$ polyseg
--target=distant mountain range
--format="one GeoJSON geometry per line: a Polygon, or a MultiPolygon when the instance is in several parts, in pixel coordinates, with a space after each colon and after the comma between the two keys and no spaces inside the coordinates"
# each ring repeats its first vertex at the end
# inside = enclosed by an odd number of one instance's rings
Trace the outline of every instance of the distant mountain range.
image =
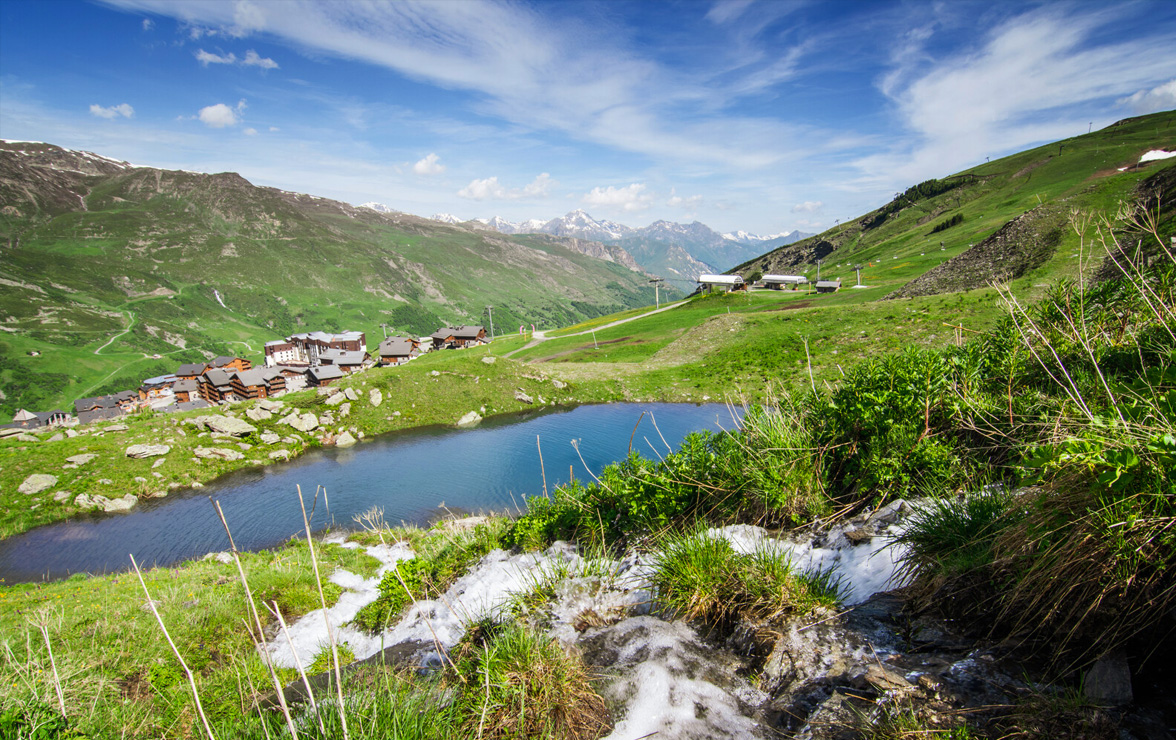
{"type": "MultiPolygon", "coordinates": [[[[591,241],[623,248],[644,271],[686,284],[695,281],[700,274],[721,272],[782,246],[793,243],[812,235],[795,231],[763,236],[742,231],[720,233],[699,222],[684,224],[660,220],[642,228],[634,228],[611,221],[596,219],[583,210],[575,210],[561,217],[546,221],[532,219],[514,223],[498,216],[464,221],[450,214],[434,214],[431,219],[442,223],[470,225],[477,223],[503,234],[545,234],[591,241]]],[[[384,213],[396,213],[392,208],[378,203],[367,203],[360,206],[384,213]]]]}

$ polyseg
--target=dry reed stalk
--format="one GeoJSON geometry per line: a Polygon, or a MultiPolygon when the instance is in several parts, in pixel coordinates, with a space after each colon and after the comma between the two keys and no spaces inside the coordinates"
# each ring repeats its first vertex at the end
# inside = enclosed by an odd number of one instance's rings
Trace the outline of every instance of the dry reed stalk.
{"type": "Polygon", "coordinates": [[[545,473],[545,469],[542,455],[539,434],[536,438],[542,477],[544,496],[550,500],[545,473]]]}
{"type": "Polygon", "coordinates": [[[63,717],[67,715],[60,679],[52,649],[48,632],[48,611],[42,611],[38,613],[36,622],[29,622],[35,625],[41,633],[47,648],[50,661],[54,685],[58,699],[60,711],[63,717]]]}
{"type": "Polygon", "coordinates": [[[293,722],[281,683],[278,677],[270,655],[264,645],[264,632],[256,606],[229,526],[218,501],[212,501],[230,542],[231,553],[244,589],[249,616],[251,616],[257,631],[255,639],[253,635],[253,627],[247,624],[248,631],[270,674],[285,719],[292,738],[297,739],[297,731],[293,722]]]}
{"type": "Polygon", "coordinates": [[[632,456],[632,444],[635,434],[640,423],[646,413],[643,409],[632,431],[629,442],[628,447],[628,455],[632,456]]]}
{"type": "Polygon", "coordinates": [[[287,640],[299,674],[304,684],[312,711],[315,715],[322,733],[326,734],[325,727],[316,702],[313,691],[301,660],[298,655],[284,619],[275,599],[272,608],[267,602],[266,607],[275,617],[279,623],[282,631],[287,640]]]}
{"type": "Polygon", "coordinates": [[[300,502],[309,549],[324,619],[331,648],[336,680],[340,716],[344,740],[348,740],[349,736],[342,686],[341,670],[337,644],[335,640],[321,583],[321,578],[315,553],[309,521],[307,516],[303,497],[300,486],[296,486],[300,502]]]}
{"type": "Polygon", "coordinates": [[[144,592],[147,598],[147,602],[174,654],[184,670],[192,692],[196,706],[209,740],[216,740],[202,706],[192,672],[183,658],[165,626],[146,585],[140,569],[132,554],[130,558],[144,592]]]}
{"type": "Polygon", "coordinates": [[[663,443],[667,448],[668,454],[672,454],[673,451],[671,446],[666,441],[659,428],[657,424],[653,413],[650,411],[651,422],[657,432],[663,443]]]}

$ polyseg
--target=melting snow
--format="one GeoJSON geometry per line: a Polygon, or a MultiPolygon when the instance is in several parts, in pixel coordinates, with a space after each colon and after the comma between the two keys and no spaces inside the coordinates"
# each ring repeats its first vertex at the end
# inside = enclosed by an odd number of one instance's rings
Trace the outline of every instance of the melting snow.
{"type": "Polygon", "coordinates": [[[1139,162],[1141,163],[1150,161],[1161,160],[1176,157],[1176,152],[1170,152],[1163,150],[1151,150],[1140,157],[1139,162]]]}

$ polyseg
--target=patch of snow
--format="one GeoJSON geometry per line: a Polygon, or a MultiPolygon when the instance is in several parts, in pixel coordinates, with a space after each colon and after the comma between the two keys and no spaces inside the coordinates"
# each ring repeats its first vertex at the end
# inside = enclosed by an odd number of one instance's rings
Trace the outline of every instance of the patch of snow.
{"type": "Polygon", "coordinates": [[[1176,152],[1170,152],[1163,150],[1150,150],[1139,158],[1139,163],[1166,159],[1176,157],[1176,152]]]}

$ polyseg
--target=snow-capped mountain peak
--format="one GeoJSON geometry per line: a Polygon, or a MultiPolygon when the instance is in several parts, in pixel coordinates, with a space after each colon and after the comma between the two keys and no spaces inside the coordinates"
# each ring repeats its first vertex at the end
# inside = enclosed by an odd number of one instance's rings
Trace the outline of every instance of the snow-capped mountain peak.
{"type": "Polygon", "coordinates": [[[451,214],[443,213],[431,215],[430,219],[436,221],[449,224],[459,224],[464,222],[465,220],[451,214]]]}
{"type": "Polygon", "coordinates": [[[390,214],[399,213],[395,210],[386,205],[376,202],[367,202],[356,207],[361,208],[366,208],[381,213],[390,214]]]}

